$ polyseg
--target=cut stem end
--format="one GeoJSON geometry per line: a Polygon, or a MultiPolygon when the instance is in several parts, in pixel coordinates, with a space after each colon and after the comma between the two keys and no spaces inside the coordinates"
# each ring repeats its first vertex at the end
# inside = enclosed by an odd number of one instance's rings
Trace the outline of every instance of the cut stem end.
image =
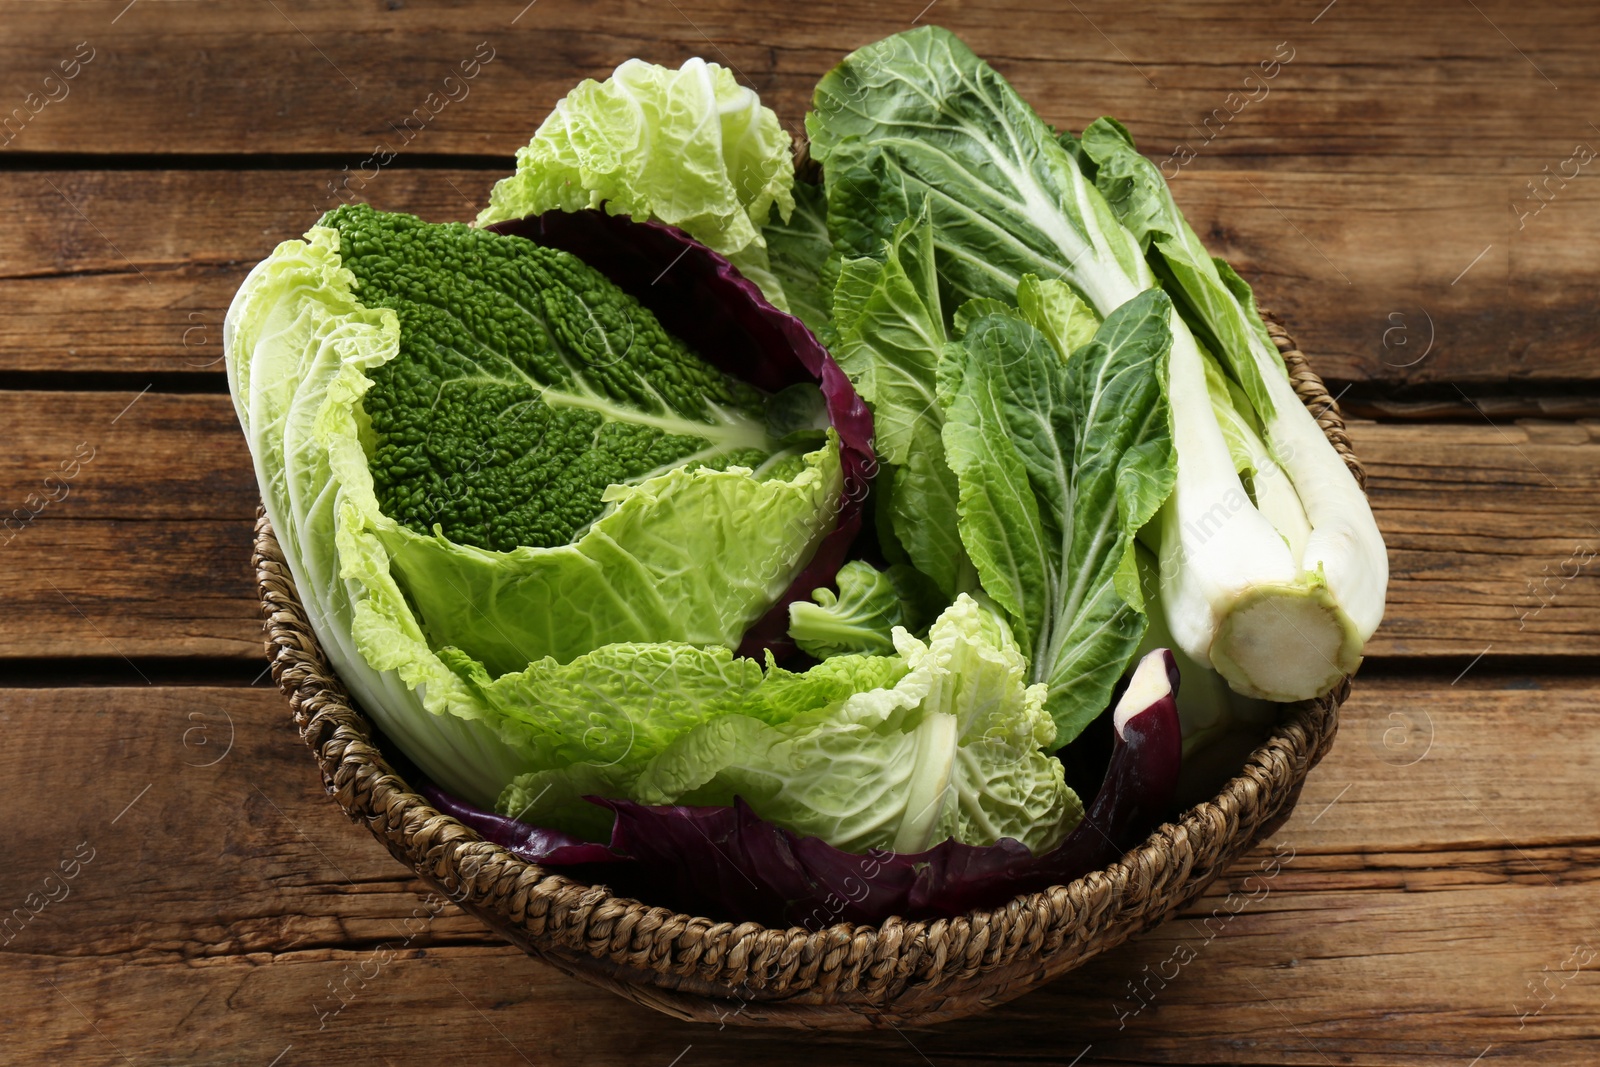
{"type": "Polygon", "coordinates": [[[1246,696],[1281,702],[1309,699],[1328,693],[1344,676],[1354,673],[1361,661],[1362,643],[1358,631],[1324,586],[1269,586],[1255,588],[1241,598],[1220,625],[1210,652],[1213,665],[1235,691],[1246,696]]]}

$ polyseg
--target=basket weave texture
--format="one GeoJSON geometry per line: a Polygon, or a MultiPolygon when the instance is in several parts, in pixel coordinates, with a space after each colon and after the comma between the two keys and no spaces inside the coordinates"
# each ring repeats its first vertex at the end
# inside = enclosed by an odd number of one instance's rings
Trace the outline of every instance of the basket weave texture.
{"type": "MultiPolygon", "coordinates": [[[[1286,707],[1278,726],[1217,796],[1163,825],[1119,861],[1067,885],[1016,897],[1004,906],[951,919],[908,921],[893,917],[877,926],[842,923],[816,930],[711,921],[615,895],[603,885],[586,885],[528,863],[436,810],[384,761],[369,721],[357,710],[320,650],[268,520],[257,521],[253,562],[264,612],[272,676],[289,700],[301,736],[314,752],[327,789],[353,821],[362,821],[393,855],[453,901],[530,954],[582,980],[685,1020],[837,1030],[929,1024],[967,1016],[1016,997],[1159,923],[1199,896],[1224,869],[1289,817],[1308,772],[1331,745],[1349,679],[1323,698],[1286,707]]],[[[1366,482],[1333,399],[1281,326],[1268,316],[1268,329],[1285,360],[1297,393],[1362,485],[1366,482]]]]}

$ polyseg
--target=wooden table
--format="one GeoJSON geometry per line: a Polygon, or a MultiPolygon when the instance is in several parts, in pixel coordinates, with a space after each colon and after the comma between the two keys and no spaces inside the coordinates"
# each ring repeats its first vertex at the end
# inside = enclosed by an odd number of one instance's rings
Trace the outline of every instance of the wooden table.
{"type": "Polygon", "coordinates": [[[214,3],[0,0],[0,506],[20,519],[0,537],[0,791],[7,835],[0,908],[16,908],[0,942],[0,1060],[9,1063],[630,1063],[663,1067],[758,1063],[1426,1064],[1600,1063],[1600,737],[1593,703],[1600,692],[1600,337],[1599,12],[1592,5],[1501,2],[1081,3],[589,3],[512,0],[214,3]],[[1259,864],[1251,857],[1186,914],[1059,982],[976,1020],[922,1031],[832,1037],[680,1024],[559,976],[452,909],[428,916],[424,888],[328,800],[264,668],[247,548],[258,494],[223,381],[220,318],[247,268],[336,202],[335,181],[385,208],[466,219],[564,90],[635,55],[674,65],[695,54],[732,66],[794,125],[818,76],[851,47],[930,19],[959,31],[1056,124],[1078,129],[1102,112],[1121,116],[1167,172],[1197,229],[1288,323],[1343,401],[1394,565],[1389,607],[1330,757],[1312,774],[1296,815],[1260,853],[1293,857],[1237,915],[1222,902],[1259,864]],[[362,164],[383,143],[399,150],[389,166],[362,164]],[[1195,954],[1174,978],[1169,961],[1183,944],[1195,954]],[[477,76],[446,85],[475,56],[477,76]]]}

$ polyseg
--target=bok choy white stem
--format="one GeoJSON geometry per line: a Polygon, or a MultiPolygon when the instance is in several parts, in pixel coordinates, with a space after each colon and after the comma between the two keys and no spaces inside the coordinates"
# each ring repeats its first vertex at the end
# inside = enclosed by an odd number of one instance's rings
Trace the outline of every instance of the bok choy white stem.
{"type": "MultiPolygon", "coordinates": [[[[1103,118],[1086,129],[1079,147],[1112,209],[1147,250],[1184,317],[1206,339],[1259,422],[1272,459],[1288,476],[1310,528],[1308,533],[1291,508],[1273,511],[1258,492],[1257,504],[1276,519],[1279,531],[1296,555],[1296,573],[1287,587],[1263,586],[1249,590],[1222,613],[1209,650],[1212,663],[1240,693],[1278,700],[1302,699],[1325,692],[1360,663],[1361,648],[1382,620],[1388,575],[1386,550],[1368,503],[1350,471],[1296,393],[1256,309],[1250,289],[1224,261],[1212,258],[1182,215],[1158,169],[1138,153],[1125,127],[1103,118]]],[[[1268,486],[1274,506],[1286,503],[1274,487],[1268,486]]],[[[1172,546],[1163,541],[1163,579],[1172,546]]],[[[1184,546],[1193,535],[1180,528],[1177,543],[1184,546]]]]}

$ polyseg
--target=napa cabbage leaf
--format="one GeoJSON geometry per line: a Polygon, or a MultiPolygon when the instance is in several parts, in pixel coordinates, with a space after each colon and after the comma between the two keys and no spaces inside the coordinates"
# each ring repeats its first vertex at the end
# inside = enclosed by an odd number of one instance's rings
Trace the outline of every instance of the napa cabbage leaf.
{"type": "Polygon", "coordinates": [[[585,80],[562,98],[517,157],[517,173],[497,183],[476,222],[480,226],[555,210],[599,208],[639,220],[652,219],[677,227],[728,258],[782,310],[790,310],[781,280],[773,273],[762,228],[774,209],[786,221],[794,210],[792,140],[775,115],[725,67],[693,57],[676,70],[632,58],[603,81],[585,80]]]}
{"type": "Polygon", "coordinates": [[[628,780],[586,766],[564,775],[537,775],[519,779],[501,798],[500,809],[541,825],[582,816],[574,802],[584,789],[652,804],[723,805],[741,797],[757,814],[797,833],[819,837],[842,850],[859,852],[874,848],[917,853],[946,838],[984,846],[1008,837],[1037,852],[1055,846],[1083,815],[1080,800],[1066,784],[1060,763],[1046,751],[1056,731],[1044,707],[1045,685],[1028,683],[1027,663],[1002,617],[964,594],[932,624],[926,642],[899,628],[893,633],[897,656],[884,659],[841,655],[821,666],[847,672],[849,694],[778,722],[758,714],[718,714],[681,735],[628,780]],[[879,670],[891,673],[874,688],[865,686],[879,670]]]}

